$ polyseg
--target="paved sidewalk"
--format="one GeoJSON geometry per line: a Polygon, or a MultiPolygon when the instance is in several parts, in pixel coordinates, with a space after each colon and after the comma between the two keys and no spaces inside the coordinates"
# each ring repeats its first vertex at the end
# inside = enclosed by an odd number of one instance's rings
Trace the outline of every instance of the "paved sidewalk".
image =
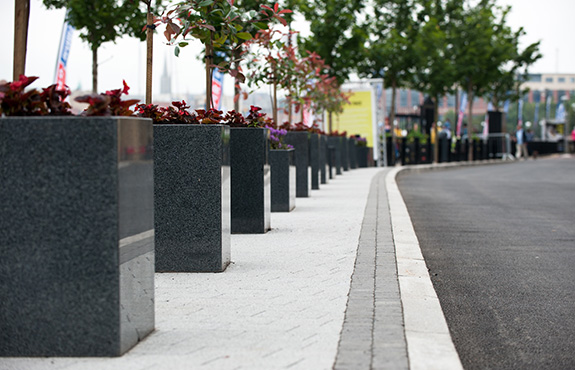
{"type": "MultiPolygon", "coordinates": [[[[390,169],[371,168],[353,170],[336,177],[309,198],[297,198],[295,210],[289,213],[272,213],[272,231],[262,235],[232,235],[232,263],[223,274],[156,273],[156,331],[121,358],[0,358],[0,369],[313,369],[346,369],[461,368],[448,334],[429,332],[422,316],[444,320],[438,303],[427,312],[429,297],[436,293],[424,283],[422,258],[411,258],[413,251],[402,252],[398,277],[395,248],[404,244],[411,225],[408,217],[401,213],[394,225],[393,217],[397,204],[389,200],[387,190],[395,181],[386,176],[390,169]],[[410,260],[417,267],[410,271],[410,260]],[[423,301],[423,311],[417,311],[423,301]],[[410,287],[411,278],[417,279],[410,287]],[[439,339],[440,346],[433,345],[439,339]]],[[[395,187],[392,197],[401,197],[395,187]]],[[[415,247],[409,239],[406,244],[415,247]]]]}

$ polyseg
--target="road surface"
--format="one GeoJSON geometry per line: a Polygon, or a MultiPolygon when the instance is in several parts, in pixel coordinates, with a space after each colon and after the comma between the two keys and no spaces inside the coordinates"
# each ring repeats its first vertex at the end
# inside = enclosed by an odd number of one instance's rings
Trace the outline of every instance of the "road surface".
{"type": "Polygon", "coordinates": [[[405,172],[399,176],[398,183],[411,217],[425,259],[447,320],[457,350],[465,369],[575,369],[575,158],[551,158],[502,164],[415,173],[405,172]]]}

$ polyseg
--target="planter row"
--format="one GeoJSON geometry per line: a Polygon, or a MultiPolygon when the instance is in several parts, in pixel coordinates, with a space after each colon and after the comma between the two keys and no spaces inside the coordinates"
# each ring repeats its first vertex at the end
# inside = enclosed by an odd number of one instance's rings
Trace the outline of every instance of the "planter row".
{"type": "Polygon", "coordinates": [[[60,117],[14,118],[0,118],[1,197],[0,232],[0,300],[0,356],[120,356],[154,330],[154,272],[222,272],[230,262],[230,233],[264,233],[270,229],[270,212],[288,212],[294,209],[296,196],[306,196],[333,177],[333,168],[343,170],[342,161],[348,161],[348,169],[363,163],[342,154],[351,147],[341,144],[345,140],[303,132],[290,132],[286,139],[296,150],[268,150],[268,129],[231,128],[219,125],[152,125],[151,120],[131,117],[60,117]]]}

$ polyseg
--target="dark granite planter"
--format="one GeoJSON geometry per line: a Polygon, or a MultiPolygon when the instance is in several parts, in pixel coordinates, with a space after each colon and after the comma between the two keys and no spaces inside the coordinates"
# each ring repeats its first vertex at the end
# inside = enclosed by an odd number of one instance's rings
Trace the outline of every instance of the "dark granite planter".
{"type": "Polygon", "coordinates": [[[335,171],[336,175],[341,175],[342,173],[342,160],[341,141],[341,137],[337,136],[329,136],[328,139],[328,146],[332,148],[333,148],[334,152],[333,153],[334,160],[332,162],[332,167],[335,167],[335,171]]]}
{"type": "Polygon", "coordinates": [[[326,135],[320,135],[319,139],[320,141],[320,184],[327,184],[331,177],[329,173],[329,164],[328,139],[326,135]]]}
{"type": "Polygon", "coordinates": [[[296,196],[296,177],[295,152],[294,148],[289,150],[269,150],[269,158],[271,169],[271,212],[289,212],[295,208],[296,196]]]}
{"type": "Polygon", "coordinates": [[[154,126],[154,154],[156,269],[159,272],[223,272],[230,262],[230,179],[229,156],[229,127],[220,125],[193,125],[166,124],[154,126]]]}
{"type": "Polygon", "coordinates": [[[349,168],[352,169],[356,169],[357,167],[357,163],[356,152],[355,147],[356,149],[356,140],[352,138],[347,138],[348,144],[348,148],[349,164],[349,168]]]}
{"type": "Polygon", "coordinates": [[[349,155],[348,138],[344,137],[341,137],[340,140],[341,160],[342,170],[345,171],[349,171],[349,155]]]}
{"type": "Polygon", "coordinates": [[[0,356],[120,356],[154,330],[153,164],[151,158],[152,120],[131,117],[12,117],[0,119],[0,159],[1,165],[0,221],[0,356]]]}
{"type": "Polygon", "coordinates": [[[356,148],[357,164],[359,168],[367,168],[368,166],[369,148],[364,146],[356,146],[356,148]]]}
{"type": "Polygon", "coordinates": [[[270,230],[271,208],[271,202],[270,167],[268,159],[268,145],[269,130],[264,128],[231,128],[230,133],[231,188],[231,232],[247,234],[264,233],[270,230]]]}
{"type": "Polygon", "coordinates": [[[309,157],[309,144],[308,139],[309,133],[306,131],[289,131],[285,137],[285,143],[293,146],[296,151],[295,155],[296,165],[296,197],[309,197],[311,194],[311,173],[309,157]]]}
{"type": "Polygon", "coordinates": [[[335,178],[336,168],[336,164],[335,166],[336,160],[336,151],[335,147],[331,146],[328,146],[328,150],[327,153],[328,155],[329,179],[331,179],[335,178]]]}
{"type": "Polygon", "coordinates": [[[309,136],[309,150],[311,173],[311,188],[314,190],[320,190],[320,155],[321,151],[320,144],[320,135],[316,133],[311,133],[309,136]]]}

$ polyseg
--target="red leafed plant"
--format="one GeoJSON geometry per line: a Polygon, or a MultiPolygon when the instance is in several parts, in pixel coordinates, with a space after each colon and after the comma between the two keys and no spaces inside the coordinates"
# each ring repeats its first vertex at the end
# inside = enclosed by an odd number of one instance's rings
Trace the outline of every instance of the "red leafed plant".
{"type": "Polygon", "coordinates": [[[132,116],[134,113],[129,107],[139,102],[138,99],[125,100],[120,99],[123,94],[128,95],[129,87],[124,80],[122,89],[109,90],[102,94],[93,94],[77,97],[75,100],[79,102],[88,103],[89,105],[82,114],[88,116],[132,116]]]}
{"type": "Polygon", "coordinates": [[[71,115],[70,106],[65,100],[70,93],[70,89],[60,90],[56,90],[56,85],[52,85],[46,88],[41,92],[35,89],[24,90],[30,85],[39,78],[34,76],[28,77],[24,75],[20,75],[19,80],[0,84],[0,115],[13,116],[33,116],[56,115],[71,115]]]}
{"type": "Polygon", "coordinates": [[[247,117],[246,118],[247,127],[264,127],[269,126],[273,127],[273,120],[267,117],[266,113],[259,113],[262,108],[255,106],[251,106],[247,117]]]}
{"type": "Polygon", "coordinates": [[[157,105],[153,104],[137,104],[135,111],[136,115],[146,118],[151,118],[154,123],[161,123],[165,120],[164,115],[165,110],[157,105]]]}
{"type": "Polygon", "coordinates": [[[222,118],[222,116],[223,112],[215,109],[210,109],[206,110],[202,109],[198,109],[197,111],[196,109],[198,123],[203,124],[218,124],[222,123],[223,116],[222,118]]]}
{"type": "Polygon", "coordinates": [[[228,112],[227,112],[224,118],[224,122],[231,127],[245,127],[246,125],[246,121],[242,114],[233,110],[228,112]]]}

